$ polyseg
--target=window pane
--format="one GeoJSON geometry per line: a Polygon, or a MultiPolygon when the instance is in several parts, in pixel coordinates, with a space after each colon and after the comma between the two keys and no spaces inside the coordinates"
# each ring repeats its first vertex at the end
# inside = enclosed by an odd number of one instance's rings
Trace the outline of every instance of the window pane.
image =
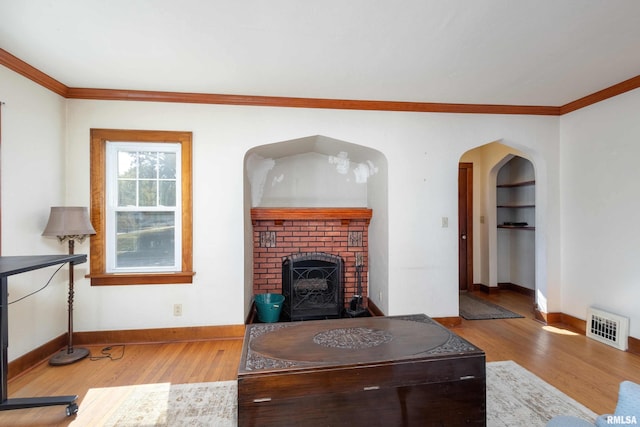
{"type": "Polygon", "coordinates": [[[166,153],[159,153],[159,179],[176,179],[176,161],[177,157],[176,153],[164,152],[166,153]]]}
{"type": "Polygon", "coordinates": [[[118,180],[118,206],[121,207],[132,206],[136,206],[136,181],[132,180],[118,180]]]}
{"type": "Polygon", "coordinates": [[[139,180],[139,206],[157,206],[157,181],[153,180],[139,180]]]}
{"type": "Polygon", "coordinates": [[[159,198],[160,196],[159,205],[162,206],[176,206],[176,181],[159,181],[159,198]]]}
{"type": "Polygon", "coordinates": [[[116,230],[117,249],[116,260],[116,268],[170,267],[175,265],[175,214],[171,212],[116,212],[117,223],[116,230]]]}
{"type": "Polygon", "coordinates": [[[137,156],[137,153],[133,152],[118,151],[117,155],[118,159],[118,178],[136,178],[136,168],[137,164],[136,160],[137,156]]]}
{"type": "Polygon", "coordinates": [[[157,177],[157,165],[158,153],[154,152],[138,152],[139,172],[139,178],[156,179],[157,177]]]}

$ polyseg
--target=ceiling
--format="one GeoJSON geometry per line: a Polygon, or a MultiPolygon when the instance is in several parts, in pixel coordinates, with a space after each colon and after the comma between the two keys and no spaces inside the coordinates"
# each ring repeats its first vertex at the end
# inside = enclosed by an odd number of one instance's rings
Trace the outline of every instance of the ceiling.
{"type": "Polygon", "coordinates": [[[69,87],[337,99],[509,105],[560,106],[640,74],[640,0],[627,0],[268,0],[0,0],[0,47],[69,87]]]}

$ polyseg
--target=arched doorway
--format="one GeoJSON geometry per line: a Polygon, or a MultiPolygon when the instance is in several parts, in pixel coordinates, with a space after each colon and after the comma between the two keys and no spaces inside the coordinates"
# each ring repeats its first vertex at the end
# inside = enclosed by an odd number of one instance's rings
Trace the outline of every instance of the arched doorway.
{"type": "MultiPolygon", "coordinates": [[[[544,165],[540,166],[541,159],[517,148],[498,142],[493,142],[479,146],[464,153],[459,160],[460,164],[471,163],[473,168],[472,212],[468,213],[472,217],[473,289],[489,292],[499,290],[499,283],[506,287],[510,284],[519,285],[535,296],[539,309],[546,309],[546,278],[544,241],[538,234],[544,225],[543,213],[545,204],[544,177],[536,176],[544,172],[544,165]],[[499,190],[498,185],[507,184],[507,176],[511,179],[511,183],[521,184],[530,181],[537,183],[542,180],[544,185],[520,185],[513,187],[521,192],[528,192],[532,200],[516,199],[524,206],[498,208],[499,204],[507,205],[499,201],[498,191],[508,192],[510,190],[499,190]],[[515,248],[529,256],[526,266],[520,265],[513,266],[503,254],[515,248]],[[501,169],[515,157],[517,162],[529,165],[523,170],[513,165],[504,169],[503,175],[499,176],[501,169]],[[505,223],[512,223],[512,227],[521,226],[517,229],[506,228],[505,223]],[[516,234],[510,240],[500,234],[516,234]],[[499,210],[506,211],[499,214],[499,210]]],[[[516,196],[524,198],[524,193],[516,196]]]]}

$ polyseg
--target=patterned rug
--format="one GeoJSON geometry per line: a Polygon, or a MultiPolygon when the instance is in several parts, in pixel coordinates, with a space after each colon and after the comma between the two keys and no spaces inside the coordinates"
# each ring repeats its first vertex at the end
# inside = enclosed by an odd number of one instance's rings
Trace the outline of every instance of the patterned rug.
{"type": "Polygon", "coordinates": [[[581,404],[519,365],[513,361],[487,362],[486,378],[487,386],[487,427],[544,426],[552,418],[557,415],[572,415],[591,422],[595,420],[596,414],[581,404]]]}
{"type": "Polygon", "coordinates": [[[508,318],[522,318],[523,316],[508,310],[500,306],[466,293],[460,293],[459,298],[459,312],[462,317],[467,320],[505,319],[508,318]]]}
{"type": "MultiPolygon", "coordinates": [[[[237,423],[237,381],[172,385],[168,383],[94,389],[90,390],[81,403],[77,417],[70,425],[75,426],[144,427],[157,426],[182,427],[190,426],[215,427],[235,427],[237,423]]],[[[573,415],[591,421],[595,420],[596,414],[512,361],[487,363],[487,427],[542,427],[555,415],[573,415]]]]}
{"type": "Polygon", "coordinates": [[[235,427],[237,423],[237,381],[232,381],[206,383],[176,384],[165,383],[90,389],[80,404],[76,419],[69,425],[75,427],[93,426],[110,427],[142,427],[161,426],[180,427],[184,426],[201,427],[235,427]]]}

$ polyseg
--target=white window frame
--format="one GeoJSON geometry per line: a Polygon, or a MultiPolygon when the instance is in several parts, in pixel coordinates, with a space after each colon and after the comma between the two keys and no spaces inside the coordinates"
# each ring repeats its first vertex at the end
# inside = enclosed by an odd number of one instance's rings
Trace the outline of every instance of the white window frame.
{"type": "Polygon", "coordinates": [[[182,186],[182,155],[180,143],[165,143],[110,141],[106,141],[106,181],[105,190],[106,231],[105,235],[106,249],[105,259],[107,273],[139,273],[178,272],[182,270],[182,196],[181,192],[182,186]],[[118,155],[119,151],[138,152],[170,152],[176,154],[176,206],[136,207],[118,207],[118,155]],[[174,265],[170,266],[128,267],[116,267],[116,258],[117,242],[116,235],[116,216],[118,212],[165,212],[170,211],[174,212],[174,265]]]}

